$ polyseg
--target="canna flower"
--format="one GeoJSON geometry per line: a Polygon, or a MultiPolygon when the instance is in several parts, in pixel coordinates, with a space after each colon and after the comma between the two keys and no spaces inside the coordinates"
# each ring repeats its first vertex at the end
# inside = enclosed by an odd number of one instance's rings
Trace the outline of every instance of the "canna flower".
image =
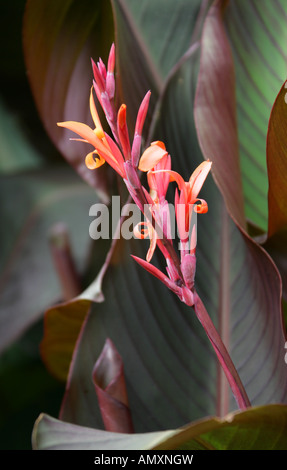
{"type": "Polygon", "coordinates": [[[93,96],[93,88],[91,88],[90,97],[90,111],[95,126],[94,130],[85,124],[73,121],[62,122],[58,123],[58,126],[66,128],[76,133],[80,136],[82,141],[86,142],[94,146],[94,150],[87,155],[85,159],[86,166],[90,169],[93,170],[103,165],[106,161],[121,177],[125,178],[124,158],[122,153],[118,146],[108,134],[104,132],[103,128],[100,121],[95,104],[93,96]]]}
{"type": "MultiPolygon", "coordinates": [[[[189,181],[185,182],[181,175],[174,171],[169,171],[170,181],[176,181],[178,188],[175,193],[175,210],[179,237],[182,244],[182,249],[189,241],[189,234],[193,209],[196,213],[203,214],[208,212],[208,206],[205,200],[198,198],[198,195],[211,168],[212,163],[209,161],[204,161],[197,167],[190,177],[189,181]]],[[[190,249],[193,251],[195,250],[194,237],[194,232],[191,237],[192,241],[190,249]]]]}
{"type": "Polygon", "coordinates": [[[208,205],[203,199],[199,199],[198,195],[211,168],[211,162],[207,161],[200,164],[192,174],[190,178],[187,182],[176,172],[171,170],[169,157],[165,152],[165,145],[161,142],[154,142],[143,154],[139,163],[139,168],[143,171],[147,171],[147,177],[150,190],[150,195],[152,202],[152,210],[161,228],[163,225],[163,219],[165,204],[167,204],[165,197],[167,189],[169,183],[173,181],[177,183],[178,188],[175,195],[175,211],[179,236],[181,243],[181,254],[180,273],[165,248],[160,246],[160,240],[157,235],[156,231],[151,229],[149,221],[145,223],[146,228],[140,230],[141,239],[150,236],[150,247],[147,254],[146,261],[134,256],[134,258],[142,267],[159,279],[171,290],[176,293],[181,300],[188,305],[193,305],[194,301],[193,293],[194,289],[194,281],[196,266],[196,258],[195,254],[196,242],[195,226],[193,227],[190,236],[190,229],[192,210],[198,213],[206,213],[208,210],[208,205]],[[156,245],[161,248],[166,260],[167,265],[166,267],[167,275],[163,273],[157,268],[149,263],[156,245]]]}
{"type": "Polygon", "coordinates": [[[169,183],[169,175],[165,173],[161,173],[159,170],[171,170],[171,160],[170,156],[167,152],[163,142],[158,141],[152,143],[146,150],[141,158],[141,169],[142,167],[142,158],[146,159],[146,163],[151,156],[157,160],[160,156],[160,160],[155,165],[153,169],[154,173],[150,171],[147,174],[149,189],[149,197],[147,198],[150,203],[148,208],[157,223],[158,232],[155,229],[150,221],[142,222],[137,225],[134,230],[134,235],[138,238],[142,239],[148,237],[150,240],[150,246],[145,259],[150,262],[157,245],[166,255],[165,250],[160,241],[161,237],[158,231],[165,236],[167,240],[171,240],[170,217],[168,204],[165,198],[169,183]]]}
{"type": "MultiPolygon", "coordinates": [[[[94,79],[90,94],[90,110],[94,125],[93,129],[87,125],[82,123],[73,121],[59,122],[58,126],[66,128],[74,132],[79,135],[80,139],[72,139],[83,141],[90,144],[95,148],[85,157],[85,163],[88,168],[92,170],[97,169],[106,162],[122,177],[127,185],[129,190],[134,191],[134,186],[139,187],[139,182],[136,176],[136,171],[140,155],[143,128],[149,105],[149,102],[151,93],[148,91],[143,99],[138,111],[132,144],[130,140],[126,119],[126,105],[123,103],[117,111],[115,107],[115,81],[114,77],[115,57],[115,48],[113,44],[109,54],[107,69],[101,58],[97,64],[92,60],[92,64],[94,79]],[[113,136],[113,139],[104,131],[99,118],[94,99],[93,92],[94,90],[105,115],[113,136]]],[[[138,195],[135,195],[136,202],[139,202],[138,195]]],[[[142,199],[141,206],[145,205],[142,199]]]]}

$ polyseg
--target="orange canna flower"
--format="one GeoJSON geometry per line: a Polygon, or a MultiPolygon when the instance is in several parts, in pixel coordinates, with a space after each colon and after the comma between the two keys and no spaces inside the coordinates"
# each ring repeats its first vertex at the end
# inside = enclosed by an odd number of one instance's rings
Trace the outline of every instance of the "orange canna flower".
{"type": "Polygon", "coordinates": [[[93,86],[90,93],[90,111],[95,127],[93,130],[88,125],[74,121],[70,121],[57,123],[58,126],[66,128],[78,134],[82,138],[74,140],[80,140],[89,143],[94,146],[95,149],[86,156],[85,162],[88,168],[92,170],[97,168],[104,164],[105,161],[119,173],[121,177],[125,178],[124,158],[118,146],[109,135],[104,132],[101,124],[95,104],[93,94],[93,86]]]}

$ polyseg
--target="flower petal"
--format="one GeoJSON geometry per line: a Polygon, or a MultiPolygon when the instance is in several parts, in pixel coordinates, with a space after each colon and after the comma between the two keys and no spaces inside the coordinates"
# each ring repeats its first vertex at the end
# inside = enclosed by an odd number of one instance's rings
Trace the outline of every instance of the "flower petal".
{"type": "Polygon", "coordinates": [[[84,139],[89,143],[94,146],[99,153],[106,159],[113,157],[110,151],[98,137],[94,131],[87,125],[83,123],[72,121],[63,122],[57,123],[58,126],[66,128],[77,134],[84,139]]]}
{"type": "Polygon", "coordinates": [[[140,159],[138,167],[140,171],[146,172],[152,169],[164,156],[168,154],[168,152],[161,146],[158,143],[154,143],[149,146],[143,153],[140,159]]]}
{"type": "Polygon", "coordinates": [[[123,160],[121,153],[115,143],[109,137],[106,133],[105,138],[106,142],[103,142],[97,135],[88,125],[81,123],[73,121],[68,121],[66,122],[57,123],[58,126],[66,128],[78,134],[89,143],[94,146],[96,150],[102,158],[106,160],[108,164],[112,166],[122,177],[124,177],[123,160]]]}
{"type": "Polygon", "coordinates": [[[90,96],[90,110],[92,118],[96,128],[99,128],[103,130],[102,127],[98,113],[96,107],[93,95],[93,87],[91,87],[90,96]]]}
{"type": "Polygon", "coordinates": [[[196,213],[203,214],[208,212],[208,205],[206,201],[202,199],[197,199],[193,202],[197,203],[197,202],[199,203],[194,205],[194,210],[196,213]]]}
{"type": "Polygon", "coordinates": [[[105,159],[99,155],[97,151],[93,151],[88,154],[85,159],[85,163],[87,167],[87,168],[92,170],[98,168],[104,164],[105,163],[105,159]]]}
{"type": "Polygon", "coordinates": [[[139,222],[135,227],[133,231],[135,237],[139,239],[144,239],[148,237],[149,235],[149,231],[146,222],[139,222]],[[143,227],[145,228],[142,228],[143,227]]]}
{"type": "Polygon", "coordinates": [[[192,199],[195,199],[199,193],[208,174],[211,168],[212,162],[208,160],[201,163],[195,170],[192,174],[189,180],[190,189],[192,193],[192,199]]]}

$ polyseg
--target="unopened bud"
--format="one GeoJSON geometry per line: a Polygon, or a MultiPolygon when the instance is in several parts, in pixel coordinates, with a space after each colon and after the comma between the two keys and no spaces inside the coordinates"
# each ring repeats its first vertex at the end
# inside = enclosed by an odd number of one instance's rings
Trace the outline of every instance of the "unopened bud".
{"type": "Polygon", "coordinates": [[[189,289],[193,289],[194,285],[194,280],[196,268],[196,258],[194,254],[186,254],[183,258],[182,262],[181,263],[181,269],[184,280],[186,285],[189,289]]]}

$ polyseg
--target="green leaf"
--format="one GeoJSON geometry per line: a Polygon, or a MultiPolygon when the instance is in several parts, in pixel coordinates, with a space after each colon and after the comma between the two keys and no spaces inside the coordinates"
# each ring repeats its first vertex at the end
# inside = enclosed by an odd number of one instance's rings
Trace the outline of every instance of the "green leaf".
{"type": "Polygon", "coordinates": [[[119,61],[119,72],[120,76],[119,83],[122,94],[122,100],[127,104],[130,123],[134,124],[137,110],[142,98],[148,90],[152,91],[149,113],[147,120],[149,122],[158,97],[171,70],[186,51],[193,40],[197,38],[202,19],[207,8],[207,1],[201,4],[201,0],[195,0],[191,3],[185,0],[175,2],[163,0],[158,1],[148,0],[142,3],[140,9],[137,0],[112,0],[116,29],[116,37],[119,61]]]}
{"type": "Polygon", "coordinates": [[[55,223],[62,222],[66,224],[70,235],[73,253],[78,271],[81,275],[86,267],[86,258],[90,244],[89,231],[89,207],[98,200],[94,192],[86,185],[67,167],[26,172],[20,175],[2,176],[1,181],[1,198],[3,202],[1,209],[1,217],[2,227],[6,229],[1,232],[1,284],[0,303],[1,309],[0,326],[0,347],[1,351],[13,341],[32,323],[42,315],[44,310],[53,303],[62,299],[61,286],[54,267],[49,246],[49,235],[51,228],[55,223]]]}
{"type": "Polygon", "coordinates": [[[180,429],[138,434],[132,434],[112,433],[62,422],[44,414],[40,415],[34,426],[33,435],[33,448],[41,450],[118,450],[200,450],[287,450],[286,436],[287,430],[287,407],[280,405],[271,405],[264,407],[260,407],[241,412],[229,414],[221,420],[217,418],[208,418],[188,425],[180,429]]]}
{"type": "Polygon", "coordinates": [[[286,262],[287,256],[286,245],[287,235],[286,231],[287,225],[287,207],[286,178],[287,166],[286,141],[287,137],[286,132],[287,107],[286,100],[286,81],[279,92],[274,103],[270,117],[267,138],[267,160],[269,184],[268,201],[269,216],[268,223],[268,234],[263,244],[264,248],[267,250],[274,260],[281,274],[283,287],[283,295],[286,300],[287,294],[287,277],[286,262]]]}
{"type": "Polygon", "coordinates": [[[268,180],[266,162],[266,138],[270,113],[279,89],[286,78],[286,2],[279,0],[273,4],[267,0],[234,0],[227,5],[224,19],[234,58],[236,81],[237,115],[240,150],[240,161],[245,204],[245,210],[246,218],[267,232],[268,222],[268,205],[267,201],[268,185],[268,180]]]}
{"type": "MultiPolygon", "coordinates": [[[[112,0],[128,23],[133,35],[138,37],[142,44],[142,48],[148,56],[149,63],[156,69],[162,83],[173,67],[183,55],[189,47],[198,32],[194,30],[199,14],[204,14],[207,7],[207,2],[202,2],[199,0],[189,2],[185,0],[178,0],[176,3],[169,0],[147,0],[139,6],[137,0],[112,0]]],[[[120,30],[119,33],[123,34],[120,15],[117,15],[117,25],[120,30]]]]}
{"type": "Polygon", "coordinates": [[[269,209],[268,232],[269,237],[275,234],[287,226],[287,154],[286,146],[287,138],[286,128],[287,120],[286,81],[279,92],[274,103],[270,117],[267,139],[267,159],[269,183],[268,203],[269,209]]]}
{"type": "Polygon", "coordinates": [[[57,127],[57,122],[61,121],[72,120],[91,124],[91,118],[89,114],[88,103],[92,79],[91,57],[97,57],[100,49],[102,55],[107,52],[113,39],[113,24],[111,10],[109,2],[103,1],[84,0],[80,3],[74,0],[64,0],[60,2],[46,0],[42,2],[32,0],[27,3],[23,27],[23,44],[25,56],[25,62],[35,102],[41,118],[48,134],[58,149],[86,182],[98,190],[103,198],[107,199],[107,188],[105,170],[98,172],[91,172],[86,168],[83,157],[90,151],[86,144],[79,142],[77,144],[69,142],[69,133],[57,127]]]}
{"type": "Polygon", "coordinates": [[[1,174],[10,174],[19,171],[23,171],[36,168],[43,163],[43,159],[37,151],[30,144],[17,116],[9,110],[8,106],[5,106],[1,98],[0,103],[0,118],[1,126],[0,130],[1,150],[1,155],[0,170],[1,174]]]}

